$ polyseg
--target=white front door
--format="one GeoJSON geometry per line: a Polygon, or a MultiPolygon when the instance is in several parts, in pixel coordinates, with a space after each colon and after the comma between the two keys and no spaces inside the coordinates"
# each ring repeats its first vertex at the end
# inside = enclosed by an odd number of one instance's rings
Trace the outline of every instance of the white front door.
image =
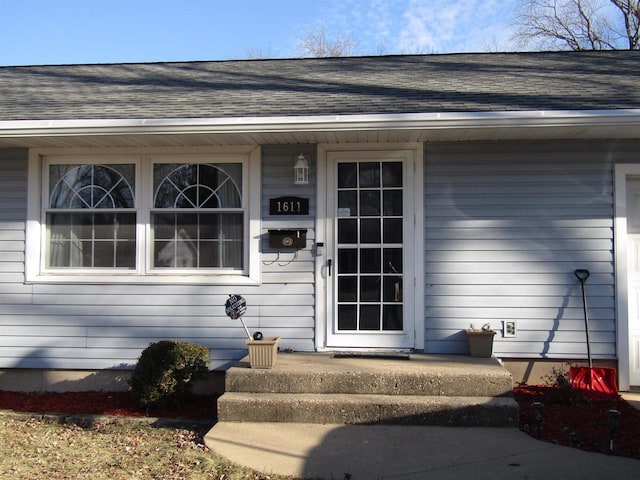
{"type": "Polygon", "coordinates": [[[628,279],[627,285],[628,291],[628,315],[630,367],[630,386],[640,386],[640,178],[628,177],[626,183],[627,229],[627,257],[628,279]]]}
{"type": "Polygon", "coordinates": [[[412,179],[415,152],[410,150],[395,151],[347,151],[327,153],[326,232],[327,245],[325,274],[327,294],[326,347],[338,349],[409,349],[414,347],[415,312],[414,303],[415,260],[413,255],[415,242],[412,179]]]}

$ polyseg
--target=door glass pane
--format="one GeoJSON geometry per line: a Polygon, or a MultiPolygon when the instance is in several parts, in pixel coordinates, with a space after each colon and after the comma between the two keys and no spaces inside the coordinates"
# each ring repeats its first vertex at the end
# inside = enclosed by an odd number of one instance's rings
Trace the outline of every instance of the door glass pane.
{"type": "Polygon", "coordinates": [[[380,305],[360,305],[360,330],[380,330],[380,305]]]}
{"type": "Polygon", "coordinates": [[[385,190],[383,193],[383,214],[386,216],[403,216],[402,190],[385,190]]]}
{"type": "Polygon", "coordinates": [[[402,170],[402,162],[382,162],[382,187],[403,187],[402,170]]]}
{"type": "Polygon", "coordinates": [[[383,269],[384,273],[402,273],[403,268],[402,255],[402,248],[385,248],[383,254],[383,269]]]}
{"type": "Polygon", "coordinates": [[[383,220],[384,226],[384,230],[383,243],[403,243],[403,218],[386,218],[383,220]]]}
{"type": "Polygon", "coordinates": [[[338,331],[364,332],[403,331],[403,225],[403,162],[354,162],[338,164],[337,213],[337,266],[336,271],[337,327],[338,331]]]}
{"type": "Polygon", "coordinates": [[[629,234],[636,234],[640,233],[640,179],[627,179],[627,229],[629,234]]]}
{"type": "Polygon", "coordinates": [[[360,302],[379,302],[381,298],[380,285],[381,276],[361,276],[360,279],[360,302]]]}
{"type": "Polygon", "coordinates": [[[403,331],[403,318],[402,320],[403,309],[402,305],[384,305],[383,312],[383,323],[382,328],[386,331],[403,331]]]}
{"type": "Polygon", "coordinates": [[[380,188],[380,164],[376,162],[366,162],[360,163],[359,186],[361,188],[380,188]]]}
{"type": "Polygon", "coordinates": [[[358,261],[358,249],[350,249],[340,248],[338,254],[338,274],[351,273],[357,273],[358,261]]]}
{"type": "Polygon", "coordinates": [[[384,276],[383,302],[402,302],[403,298],[402,285],[402,277],[398,276],[384,276]]]}
{"type": "Polygon", "coordinates": [[[377,217],[376,219],[362,219],[361,222],[360,243],[380,243],[381,235],[380,221],[377,217]]]}
{"type": "Polygon", "coordinates": [[[338,219],[338,242],[341,243],[354,244],[358,242],[357,233],[357,219],[338,219]]]}
{"type": "MultiPolygon", "coordinates": [[[[357,201],[357,191],[353,190],[347,190],[345,191],[340,191],[338,194],[338,208],[341,209],[348,209],[349,213],[349,216],[356,216],[358,212],[357,201]]],[[[347,216],[345,213],[343,216],[347,216]]],[[[345,211],[347,210],[340,210],[345,211]]]]}
{"type": "Polygon", "coordinates": [[[381,211],[380,190],[361,190],[360,193],[360,216],[379,216],[381,211]]]}
{"type": "Polygon", "coordinates": [[[381,273],[381,249],[376,248],[372,249],[367,248],[361,250],[360,255],[360,273],[381,273]]]}
{"type": "Polygon", "coordinates": [[[343,305],[338,305],[338,330],[357,330],[357,306],[349,304],[350,305],[343,305]]]}
{"type": "Polygon", "coordinates": [[[338,280],[338,300],[342,302],[357,302],[357,276],[341,276],[338,280]]]}
{"type": "Polygon", "coordinates": [[[338,163],[338,188],[357,188],[357,163],[338,163]]]}

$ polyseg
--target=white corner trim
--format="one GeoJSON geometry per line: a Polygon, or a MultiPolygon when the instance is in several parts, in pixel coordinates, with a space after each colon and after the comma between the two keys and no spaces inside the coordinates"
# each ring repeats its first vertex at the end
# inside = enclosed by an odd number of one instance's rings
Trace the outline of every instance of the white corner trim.
{"type": "Polygon", "coordinates": [[[611,126],[640,125],[640,109],[619,110],[516,111],[494,112],[455,112],[355,115],[340,115],[272,117],[205,118],[147,119],[96,119],[0,121],[0,137],[15,137],[145,134],[211,134],[265,132],[275,133],[298,132],[324,132],[348,130],[394,130],[517,127],[521,128],[583,126],[611,126]]]}
{"type": "Polygon", "coordinates": [[[629,176],[640,176],[640,164],[617,164],[615,168],[615,203],[614,236],[615,262],[615,288],[617,344],[619,387],[622,391],[628,390],[630,386],[630,370],[631,354],[629,330],[628,291],[628,265],[627,218],[626,181],[629,176]]]}

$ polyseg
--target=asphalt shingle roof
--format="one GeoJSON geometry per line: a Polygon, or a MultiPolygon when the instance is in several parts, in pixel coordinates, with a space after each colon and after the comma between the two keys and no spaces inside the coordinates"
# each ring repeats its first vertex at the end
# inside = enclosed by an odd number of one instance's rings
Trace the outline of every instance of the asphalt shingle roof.
{"type": "Polygon", "coordinates": [[[324,115],[553,110],[640,109],[640,51],[601,51],[586,52],[505,53],[258,60],[169,63],[0,67],[0,121],[15,120],[196,118],[324,115]]]}

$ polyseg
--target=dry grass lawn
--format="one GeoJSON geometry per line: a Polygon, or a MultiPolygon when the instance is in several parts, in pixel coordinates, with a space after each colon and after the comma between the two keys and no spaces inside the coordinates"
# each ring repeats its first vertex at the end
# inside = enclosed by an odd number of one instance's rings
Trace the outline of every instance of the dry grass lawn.
{"type": "Polygon", "coordinates": [[[0,479],[30,479],[39,480],[78,479],[107,480],[156,479],[168,480],[187,479],[245,480],[280,479],[284,477],[268,476],[233,465],[211,452],[203,445],[202,437],[207,431],[206,427],[185,428],[157,427],[127,420],[79,421],[72,423],[61,423],[57,418],[31,418],[25,417],[0,417],[0,479]]]}

